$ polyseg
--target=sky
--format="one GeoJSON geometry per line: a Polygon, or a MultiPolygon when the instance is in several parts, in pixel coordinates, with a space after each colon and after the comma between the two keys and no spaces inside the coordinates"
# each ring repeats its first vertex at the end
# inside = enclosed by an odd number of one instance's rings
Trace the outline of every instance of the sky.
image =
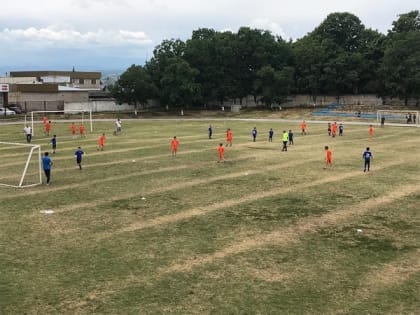
{"type": "Polygon", "coordinates": [[[292,1],[274,0],[194,0],[37,0],[2,0],[0,14],[0,76],[4,76],[6,72],[22,70],[71,70],[74,66],[76,70],[85,71],[123,71],[133,64],[143,64],[152,57],[154,47],[158,45],[165,39],[177,39],[186,40],[190,38],[193,30],[201,28],[211,28],[217,31],[236,31],[243,26],[267,30],[286,39],[299,39],[319,25],[332,12],[349,12],[357,16],[365,26],[385,34],[392,28],[392,22],[398,19],[398,15],[420,8],[420,0],[296,0],[292,1]]]}

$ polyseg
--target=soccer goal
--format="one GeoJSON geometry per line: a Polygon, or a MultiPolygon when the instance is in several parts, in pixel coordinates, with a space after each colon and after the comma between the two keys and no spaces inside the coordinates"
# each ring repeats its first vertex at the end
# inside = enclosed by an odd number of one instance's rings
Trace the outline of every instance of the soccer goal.
{"type": "Polygon", "coordinates": [[[62,121],[72,121],[76,123],[85,125],[86,130],[90,130],[91,134],[93,132],[93,128],[92,111],[82,110],[66,110],[64,111],[32,111],[30,114],[30,122],[28,122],[25,115],[25,124],[30,124],[32,128],[32,135],[36,134],[35,133],[35,123],[43,121],[44,117],[49,120],[62,121]]]}
{"type": "Polygon", "coordinates": [[[18,188],[22,188],[40,185],[42,182],[41,157],[41,149],[40,145],[36,145],[5,142],[0,142],[0,158],[2,162],[0,165],[0,185],[18,188]]]}
{"type": "Polygon", "coordinates": [[[414,126],[419,127],[419,123],[420,119],[419,115],[419,111],[412,111],[390,110],[378,110],[377,113],[377,120],[378,124],[382,124],[382,122],[385,124],[389,123],[398,124],[402,124],[414,126]]]}

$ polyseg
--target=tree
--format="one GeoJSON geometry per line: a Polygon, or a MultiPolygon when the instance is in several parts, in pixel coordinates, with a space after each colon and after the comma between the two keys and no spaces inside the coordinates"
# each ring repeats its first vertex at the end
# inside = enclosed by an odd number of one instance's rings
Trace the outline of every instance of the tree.
{"type": "Polygon", "coordinates": [[[185,48],[185,43],[178,39],[174,39],[170,40],[163,40],[161,44],[155,47],[153,52],[153,56],[149,62],[145,66],[146,71],[148,72],[155,86],[159,89],[161,88],[160,84],[163,74],[163,73],[168,65],[170,59],[177,57],[181,58],[184,56],[185,48]]]}
{"type": "Polygon", "coordinates": [[[319,93],[335,94],[337,95],[345,93],[358,93],[363,87],[363,83],[362,78],[369,78],[373,76],[361,71],[368,71],[366,56],[367,39],[369,34],[358,17],[349,13],[332,13],[313,31],[293,45],[296,63],[296,84],[300,92],[306,92],[315,95],[319,93]]]}
{"type": "Polygon", "coordinates": [[[160,83],[161,89],[159,90],[161,102],[169,106],[181,107],[185,107],[187,108],[200,98],[200,87],[195,80],[200,71],[191,67],[186,61],[179,57],[168,58],[166,68],[164,69],[160,83]]]}
{"type": "Polygon", "coordinates": [[[121,104],[123,103],[134,104],[135,108],[135,113],[137,116],[137,105],[145,105],[147,101],[155,96],[157,91],[149,75],[142,66],[133,64],[121,75],[114,85],[110,86],[110,91],[113,97],[121,104]]]}
{"type": "Polygon", "coordinates": [[[254,89],[262,96],[262,100],[267,106],[271,106],[274,103],[281,103],[290,93],[293,84],[294,70],[292,67],[285,67],[281,70],[275,70],[272,66],[268,65],[262,67],[257,73],[257,78],[254,84],[254,89]]]}
{"type": "Polygon", "coordinates": [[[218,97],[218,80],[220,80],[220,65],[218,65],[215,59],[216,49],[216,38],[217,32],[212,29],[204,29],[206,28],[193,31],[191,39],[186,42],[186,45],[184,59],[188,62],[190,66],[198,70],[199,72],[196,78],[197,83],[201,85],[201,97],[200,104],[206,104],[217,99],[218,97]]]}
{"type": "Polygon", "coordinates": [[[387,44],[381,69],[385,87],[385,92],[389,95],[398,97],[402,99],[407,103],[409,98],[413,98],[417,100],[417,104],[420,97],[420,30],[418,31],[410,31],[403,33],[392,34],[387,44]]]}
{"type": "Polygon", "coordinates": [[[399,15],[399,16],[398,20],[393,22],[393,27],[391,31],[391,33],[404,33],[412,31],[420,31],[420,14],[418,10],[413,10],[415,11],[411,11],[408,13],[399,15]]]}

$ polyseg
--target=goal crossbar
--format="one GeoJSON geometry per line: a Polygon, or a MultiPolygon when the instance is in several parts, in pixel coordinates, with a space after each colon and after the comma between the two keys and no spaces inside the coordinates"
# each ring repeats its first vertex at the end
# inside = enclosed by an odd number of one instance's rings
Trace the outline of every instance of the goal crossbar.
{"type": "MultiPolygon", "coordinates": [[[[93,132],[93,128],[92,111],[90,110],[64,110],[62,111],[33,111],[30,113],[31,117],[30,120],[31,118],[32,135],[36,134],[35,133],[34,122],[35,122],[34,115],[39,114],[44,114],[44,115],[48,113],[53,114],[64,114],[62,115],[69,114],[73,114],[71,115],[78,114],[82,114],[82,122],[84,122],[84,117],[85,113],[88,114],[88,118],[90,127],[90,132],[92,133],[93,132]]],[[[27,124],[26,117],[25,115],[25,124],[27,124]]]]}
{"type": "Polygon", "coordinates": [[[385,124],[389,123],[403,125],[413,126],[420,127],[420,116],[419,118],[420,113],[419,111],[401,110],[377,110],[377,121],[380,125],[383,118],[385,124]]]}

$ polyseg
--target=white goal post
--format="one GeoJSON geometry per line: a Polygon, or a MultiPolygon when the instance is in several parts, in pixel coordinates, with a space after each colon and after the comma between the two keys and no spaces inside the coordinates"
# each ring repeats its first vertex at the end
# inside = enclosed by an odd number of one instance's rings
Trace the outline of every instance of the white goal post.
{"type": "Polygon", "coordinates": [[[0,185],[17,188],[23,188],[35,186],[42,184],[41,148],[41,145],[35,145],[18,143],[4,142],[0,142],[0,155],[3,161],[10,160],[10,163],[6,162],[2,163],[1,168],[0,185]]]}
{"type": "Polygon", "coordinates": [[[400,110],[377,110],[377,120],[378,124],[382,124],[382,120],[385,124],[389,123],[394,124],[401,124],[414,126],[419,127],[420,119],[419,115],[420,111],[404,110],[406,111],[400,110]]]}
{"type": "MultiPolygon", "coordinates": [[[[65,110],[61,111],[32,111],[30,114],[30,122],[32,129],[32,135],[36,134],[35,133],[34,123],[36,119],[35,120],[37,114],[48,115],[46,114],[61,115],[74,115],[81,114],[80,121],[84,124],[86,120],[87,121],[89,122],[89,129],[91,133],[93,132],[93,128],[92,111],[90,110],[65,110]]],[[[25,117],[25,125],[29,124],[26,120],[26,115],[25,117]]]]}

